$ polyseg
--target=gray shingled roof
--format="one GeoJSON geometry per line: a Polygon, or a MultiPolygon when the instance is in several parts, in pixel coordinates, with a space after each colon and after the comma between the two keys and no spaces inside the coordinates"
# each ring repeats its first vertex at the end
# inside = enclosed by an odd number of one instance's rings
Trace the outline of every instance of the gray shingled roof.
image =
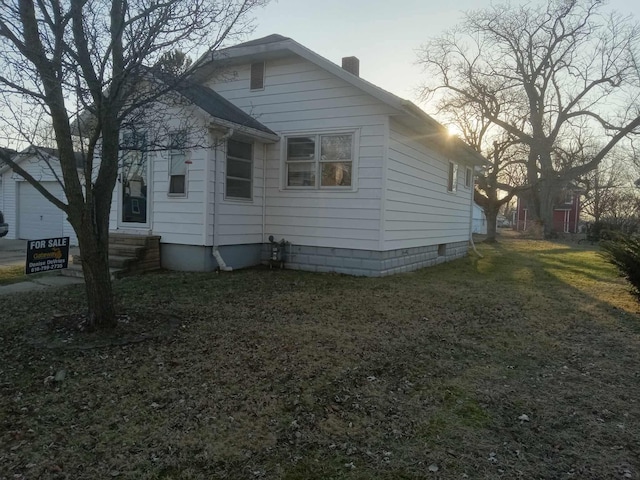
{"type": "Polygon", "coordinates": [[[266,44],[278,42],[286,40],[290,40],[290,38],[277,34],[272,34],[258,39],[251,40],[243,43],[233,45],[233,46],[229,48],[239,48],[266,44]]]}
{"type": "Polygon", "coordinates": [[[206,112],[216,118],[228,121],[238,125],[247,127],[270,134],[277,135],[273,131],[211,89],[202,85],[191,83],[184,83],[175,88],[179,93],[206,112]]]}

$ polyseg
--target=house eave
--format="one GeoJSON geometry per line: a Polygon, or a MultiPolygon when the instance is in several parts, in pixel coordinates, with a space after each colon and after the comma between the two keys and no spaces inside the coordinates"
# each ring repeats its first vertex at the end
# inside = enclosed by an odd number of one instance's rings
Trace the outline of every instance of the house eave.
{"type": "Polygon", "coordinates": [[[260,141],[264,143],[275,143],[279,141],[280,137],[279,135],[261,131],[253,128],[241,125],[222,119],[213,117],[210,123],[210,127],[215,129],[222,127],[226,129],[233,129],[236,133],[241,133],[252,138],[260,141]]]}

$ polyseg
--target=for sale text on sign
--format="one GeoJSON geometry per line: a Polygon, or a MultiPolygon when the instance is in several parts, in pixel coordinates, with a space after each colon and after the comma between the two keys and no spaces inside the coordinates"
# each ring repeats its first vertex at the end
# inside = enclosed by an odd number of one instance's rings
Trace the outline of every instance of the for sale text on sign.
{"type": "Polygon", "coordinates": [[[34,240],[27,241],[26,274],[38,273],[67,268],[68,267],[69,247],[69,237],[61,237],[57,238],[34,240]]]}

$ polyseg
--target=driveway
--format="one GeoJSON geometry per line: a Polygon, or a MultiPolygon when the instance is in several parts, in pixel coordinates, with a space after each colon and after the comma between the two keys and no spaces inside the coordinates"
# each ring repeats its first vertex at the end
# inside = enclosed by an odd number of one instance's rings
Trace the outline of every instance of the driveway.
{"type": "Polygon", "coordinates": [[[12,266],[25,264],[26,256],[26,240],[15,240],[0,238],[0,269],[12,266]]]}

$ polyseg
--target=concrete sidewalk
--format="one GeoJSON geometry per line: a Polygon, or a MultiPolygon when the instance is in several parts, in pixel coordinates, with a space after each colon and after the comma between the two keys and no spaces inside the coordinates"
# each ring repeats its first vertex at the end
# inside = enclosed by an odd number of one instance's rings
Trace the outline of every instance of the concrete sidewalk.
{"type": "Polygon", "coordinates": [[[77,284],[83,284],[84,280],[81,278],[61,276],[62,275],[44,275],[39,277],[12,284],[0,286],[0,296],[24,292],[45,290],[51,288],[77,284]]]}

